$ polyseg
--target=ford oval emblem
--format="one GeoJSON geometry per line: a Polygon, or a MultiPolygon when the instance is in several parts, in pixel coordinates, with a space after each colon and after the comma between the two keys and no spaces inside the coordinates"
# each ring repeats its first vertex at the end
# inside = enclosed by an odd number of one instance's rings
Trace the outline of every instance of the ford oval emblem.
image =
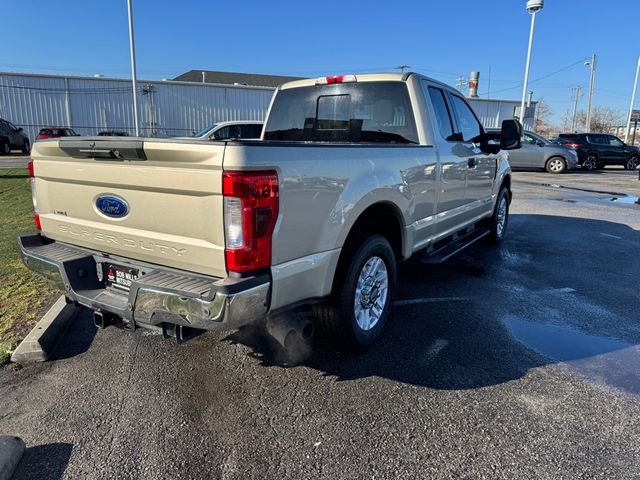
{"type": "Polygon", "coordinates": [[[101,213],[109,217],[116,218],[121,218],[127,215],[129,211],[128,203],[123,199],[114,195],[101,195],[96,200],[96,207],[101,213]]]}

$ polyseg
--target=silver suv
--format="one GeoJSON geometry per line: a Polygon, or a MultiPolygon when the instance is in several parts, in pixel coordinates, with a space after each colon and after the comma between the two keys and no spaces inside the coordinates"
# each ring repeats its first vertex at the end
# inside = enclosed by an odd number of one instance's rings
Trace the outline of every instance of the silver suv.
{"type": "Polygon", "coordinates": [[[0,118],[0,155],[7,155],[14,149],[20,149],[23,153],[28,154],[30,151],[30,142],[28,136],[24,133],[22,128],[18,128],[8,121],[0,118]]]}

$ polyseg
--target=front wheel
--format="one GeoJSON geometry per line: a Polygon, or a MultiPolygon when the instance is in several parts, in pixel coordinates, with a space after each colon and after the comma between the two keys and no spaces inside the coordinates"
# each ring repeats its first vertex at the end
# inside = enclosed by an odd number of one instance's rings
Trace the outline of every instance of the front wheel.
{"type": "Polygon", "coordinates": [[[545,168],[548,173],[559,174],[565,171],[567,166],[566,162],[563,158],[559,157],[554,157],[549,159],[546,163],[545,168]]]}
{"type": "Polygon", "coordinates": [[[630,156],[632,157],[628,158],[624,166],[626,170],[637,170],[640,165],[640,157],[636,156],[630,156]]]}
{"type": "Polygon", "coordinates": [[[341,273],[337,274],[332,297],[324,303],[313,306],[317,327],[332,340],[351,349],[362,350],[372,346],[380,335],[385,324],[390,316],[395,290],[397,271],[394,253],[387,239],[379,234],[368,237],[346,260],[341,273]]]}

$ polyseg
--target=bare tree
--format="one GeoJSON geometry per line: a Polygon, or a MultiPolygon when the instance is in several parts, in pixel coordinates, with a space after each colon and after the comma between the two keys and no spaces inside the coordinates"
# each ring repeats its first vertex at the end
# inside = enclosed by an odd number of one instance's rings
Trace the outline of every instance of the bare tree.
{"type": "Polygon", "coordinates": [[[535,113],[534,127],[534,131],[540,135],[545,136],[549,136],[553,131],[558,130],[550,123],[550,119],[552,112],[550,108],[542,96],[537,102],[535,113]]]}
{"type": "MultiPolygon", "coordinates": [[[[619,126],[625,124],[625,117],[624,113],[613,108],[598,106],[592,110],[591,117],[591,127],[588,131],[595,133],[611,133],[619,126]]],[[[580,111],[577,116],[578,120],[577,125],[585,125],[586,121],[586,111],[580,111]]]]}

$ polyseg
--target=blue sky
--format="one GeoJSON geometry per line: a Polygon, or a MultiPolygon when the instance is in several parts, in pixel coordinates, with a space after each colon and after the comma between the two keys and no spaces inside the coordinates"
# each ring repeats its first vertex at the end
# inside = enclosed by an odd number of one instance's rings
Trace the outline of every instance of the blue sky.
{"type": "MultiPolygon", "coordinates": [[[[401,63],[450,84],[473,70],[481,71],[480,94],[486,96],[490,78],[491,97],[520,99],[530,20],[523,0],[396,1],[392,2],[350,0],[321,2],[277,1],[133,0],[139,78],[149,79],[171,78],[191,69],[199,69],[308,76],[356,72],[389,71],[401,63]]],[[[535,99],[545,97],[557,122],[571,105],[571,86],[588,86],[589,70],[582,64],[594,51],[599,57],[593,104],[627,110],[640,46],[639,36],[640,0],[546,0],[544,10],[538,15],[532,61],[531,80],[549,76],[531,84],[535,99]]],[[[3,22],[0,37],[5,48],[0,59],[0,71],[16,71],[125,77],[130,75],[126,0],[23,0],[15,4],[19,21],[3,22]]],[[[581,103],[586,106],[586,93],[581,103]]]]}

